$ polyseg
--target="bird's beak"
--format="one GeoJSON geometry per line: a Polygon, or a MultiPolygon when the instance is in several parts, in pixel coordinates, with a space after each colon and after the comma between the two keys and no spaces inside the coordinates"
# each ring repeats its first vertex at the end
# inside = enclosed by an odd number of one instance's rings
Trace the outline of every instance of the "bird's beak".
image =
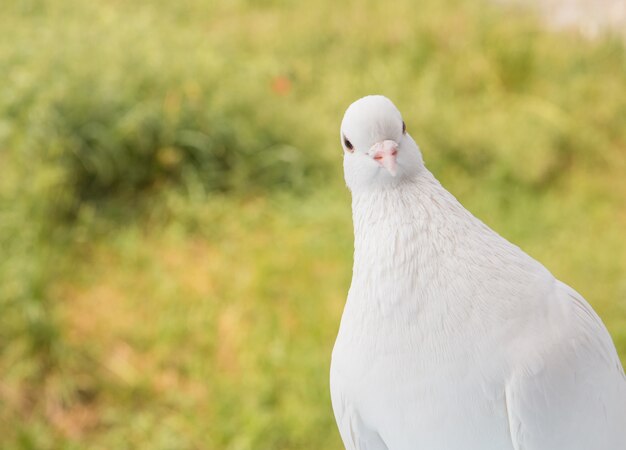
{"type": "Polygon", "coordinates": [[[396,176],[397,168],[396,158],[398,151],[398,143],[392,140],[385,140],[372,146],[369,152],[370,156],[383,167],[393,176],[396,176]]]}

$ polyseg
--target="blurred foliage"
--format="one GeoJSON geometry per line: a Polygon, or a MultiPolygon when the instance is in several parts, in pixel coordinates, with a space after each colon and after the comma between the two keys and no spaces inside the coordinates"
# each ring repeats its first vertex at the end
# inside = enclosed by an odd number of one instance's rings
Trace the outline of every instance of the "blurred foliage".
{"type": "Polygon", "coordinates": [[[6,0],[0,10],[0,216],[0,448],[298,449],[341,448],[329,402],[327,378],[330,353],[350,278],[351,240],[349,197],[342,183],[338,126],[345,107],[361,95],[381,92],[396,101],[430,168],[471,211],[524,248],[587,297],[608,325],[622,358],[626,357],[626,88],[625,44],[610,36],[590,42],[575,34],[547,32],[529,12],[465,0],[409,2],[328,2],[248,1],[226,2],[139,0],[89,3],[76,0],[6,0]]]}
{"type": "MultiPolygon", "coordinates": [[[[6,79],[0,104],[8,150],[17,161],[21,160],[25,173],[38,176],[33,167],[41,165],[56,172],[56,183],[45,188],[55,213],[72,214],[85,202],[121,197],[125,199],[170,184],[191,183],[209,191],[224,191],[264,188],[301,188],[308,175],[321,172],[319,159],[297,147],[289,131],[297,126],[286,108],[267,108],[267,87],[245,82],[248,74],[237,68],[235,62],[203,36],[202,30],[190,29],[148,12],[136,11],[136,20],[125,20],[127,12],[118,5],[113,7],[84,5],[70,2],[18,2],[12,15],[4,15],[3,31],[12,38],[4,44],[0,58],[0,68],[6,79]]],[[[306,131],[300,131],[298,138],[307,137],[306,131]]]]}

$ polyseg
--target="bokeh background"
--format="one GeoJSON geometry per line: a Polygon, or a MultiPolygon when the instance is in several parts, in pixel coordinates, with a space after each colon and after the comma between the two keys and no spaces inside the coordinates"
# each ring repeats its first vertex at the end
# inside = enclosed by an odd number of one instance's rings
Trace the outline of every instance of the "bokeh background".
{"type": "Polygon", "coordinates": [[[549,0],[550,8],[533,8],[501,0],[348,1],[344,2],[157,0],[2,0],[0,15],[0,448],[5,449],[341,449],[327,390],[330,355],[351,275],[352,239],[350,197],[343,183],[338,128],[345,106],[362,95],[381,92],[397,102],[430,170],[479,218],[546,264],[554,274],[581,292],[599,313],[612,334],[623,362],[626,354],[626,51],[619,25],[619,0],[603,21],[584,13],[559,17],[559,0],[549,0]]]}

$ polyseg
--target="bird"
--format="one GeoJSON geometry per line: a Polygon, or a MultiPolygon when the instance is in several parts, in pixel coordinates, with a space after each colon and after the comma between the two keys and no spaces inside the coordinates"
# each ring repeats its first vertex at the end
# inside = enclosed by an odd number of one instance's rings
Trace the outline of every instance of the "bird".
{"type": "Polygon", "coordinates": [[[420,149],[408,132],[403,117],[392,101],[382,95],[370,95],[353,102],[344,113],[340,131],[345,182],[351,193],[354,234],[354,255],[352,279],[332,352],[330,370],[330,396],[339,432],[346,450],[626,450],[626,378],[613,341],[603,322],[580,294],[556,278],[544,266],[484,224],[461,205],[426,168],[420,149]]]}

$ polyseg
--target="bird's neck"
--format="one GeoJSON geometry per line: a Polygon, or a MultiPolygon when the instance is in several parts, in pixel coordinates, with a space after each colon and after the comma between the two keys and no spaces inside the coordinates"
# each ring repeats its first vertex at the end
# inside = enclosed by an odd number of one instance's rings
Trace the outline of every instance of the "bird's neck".
{"type": "Polygon", "coordinates": [[[473,217],[465,210],[451,194],[446,191],[430,172],[425,169],[414,178],[385,189],[353,193],[352,207],[355,238],[354,277],[364,277],[370,280],[380,278],[387,279],[389,275],[402,279],[415,272],[417,266],[435,268],[436,262],[443,255],[451,255],[458,243],[459,236],[463,236],[463,228],[471,225],[473,217]]]}
{"type": "Polygon", "coordinates": [[[469,214],[448,191],[447,192],[428,170],[424,169],[418,175],[401,183],[384,187],[380,189],[373,188],[367,191],[353,192],[352,199],[352,205],[355,240],[368,239],[375,233],[380,239],[396,230],[408,227],[429,230],[436,226],[452,223],[457,219],[469,214]]]}

